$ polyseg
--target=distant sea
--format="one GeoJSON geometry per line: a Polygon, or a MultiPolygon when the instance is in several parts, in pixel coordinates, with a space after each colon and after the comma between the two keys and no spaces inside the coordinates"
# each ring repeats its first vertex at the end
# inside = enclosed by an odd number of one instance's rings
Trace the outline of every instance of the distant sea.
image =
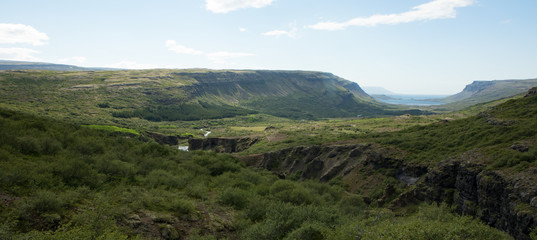
{"type": "Polygon", "coordinates": [[[447,95],[404,95],[399,94],[395,95],[371,95],[376,99],[382,102],[393,104],[408,105],[423,106],[436,105],[440,105],[445,103],[438,101],[434,101],[437,99],[439,100],[443,98],[447,97],[447,95]]]}

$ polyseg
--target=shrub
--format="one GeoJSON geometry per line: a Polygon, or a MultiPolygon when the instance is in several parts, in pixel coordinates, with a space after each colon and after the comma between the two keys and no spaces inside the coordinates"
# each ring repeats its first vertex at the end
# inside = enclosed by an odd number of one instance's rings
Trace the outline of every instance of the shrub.
{"type": "Polygon", "coordinates": [[[189,215],[195,212],[195,208],[194,204],[190,201],[185,199],[178,198],[174,198],[171,202],[169,208],[169,210],[174,211],[172,212],[177,213],[180,215],[189,215]]]}
{"type": "Polygon", "coordinates": [[[313,199],[309,191],[302,186],[288,180],[278,180],[271,186],[270,191],[271,195],[278,199],[278,200],[295,204],[295,205],[308,204],[312,203],[313,199]]]}
{"type": "Polygon", "coordinates": [[[247,205],[249,196],[247,192],[243,190],[235,188],[229,188],[224,190],[220,196],[219,201],[223,204],[234,207],[236,209],[242,209],[247,205]]]}
{"type": "Polygon", "coordinates": [[[285,240],[301,240],[305,239],[312,240],[321,240],[325,239],[325,232],[327,231],[326,227],[325,227],[318,223],[306,223],[301,226],[301,227],[296,229],[287,235],[284,239],[285,240]]]}
{"type": "Polygon", "coordinates": [[[146,185],[153,188],[157,187],[162,186],[166,188],[184,188],[187,184],[187,182],[179,176],[172,174],[169,172],[165,170],[161,169],[154,169],[156,170],[152,170],[145,178],[145,181],[146,185]]]}

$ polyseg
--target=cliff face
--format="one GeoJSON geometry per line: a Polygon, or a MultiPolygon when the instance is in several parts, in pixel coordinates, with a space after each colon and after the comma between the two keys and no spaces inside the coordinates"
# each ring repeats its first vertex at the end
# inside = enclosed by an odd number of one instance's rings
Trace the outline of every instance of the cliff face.
{"type": "Polygon", "coordinates": [[[189,150],[212,150],[219,153],[231,153],[243,151],[251,146],[256,143],[260,139],[245,137],[239,138],[193,138],[188,140],[189,146],[189,150]]]}
{"type": "Polygon", "coordinates": [[[397,151],[368,144],[294,147],[260,155],[247,157],[243,159],[248,164],[273,171],[280,174],[299,174],[302,179],[317,179],[326,182],[335,177],[348,175],[357,169],[369,167],[388,170],[395,174],[395,178],[409,186],[407,191],[398,196],[391,204],[391,209],[422,201],[433,202],[445,202],[455,207],[457,214],[476,216],[489,225],[509,233],[517,239],[530,239],[529,234],[537,225],[537,169],[530,169],[514,174],[498,171],[486,170],[483,157],[479,154],[470,152],[449,160],[444,161],[433,167],[429,167],[407,164],[397,156],[397,151]]]}
{"type": "Polygon", "coordinates": [[[393,149],[371,144],[352,144],[348,145],[303,146],[293,147],[281,150],[243,158],[244,161],[249,165],[262,168],[276,172],[290,174],[300,174],[301,179],[318,179],[321,181],[326,182],[335,177],[345,176],[351,173],[351,171],[364,167],[371,167],[374,169],[393,169],[394,177],[407,184],[412,185],[426,172],[427,168],[423,166],[409,165],[405,165],[402,160],[398,157],[399,151],[393,149]]]}
{"type": "Polygon", "coordinates": [[[469,160],[475,159],[476,154],[470,153],[453,160],[445,161],[429,171],[415,188],[409,192],[402,194],[394,203],[394,207],[404,202],[408,203],[410,199],[451,203],[459,214],[476,216],[491,226],[507,232],[517,239],[530,239],[529,234],[537,225],[537,184],[535,186],[537,169],[529,169],[520,173],[512,174],[499,171],[487,171],[485,165],[469,160]]]}
{"type": "Polygon", "coordinates": [[[461,92],[451,96],[446,97],[441,101],[452,104],[457,104],[460,108],[477,104],[496,100],[513,96],[524,92],[533,87],[537,86],[537,79],[528,79],[526,80],[507,80],[485,81],[475,81],[467,85],[461,92]]]}
{"type": "Polygon", "coordinates": [[[338,77],[330,73],[302,71],[279,71],[253,70],[251,71],[214,71],[192,72],[177,72],[173,74],[178,78],[193,81],[191,85],[183,86],[184,92],[190,94],[189,99],[202,99],[206,101],[244,107],[245,108],[277,116],[299,119],[308,119],[322,117],[352,117],[358,115],[379,115],[386,114],[385,110],[360,88],[358,84],[338,77]]]}

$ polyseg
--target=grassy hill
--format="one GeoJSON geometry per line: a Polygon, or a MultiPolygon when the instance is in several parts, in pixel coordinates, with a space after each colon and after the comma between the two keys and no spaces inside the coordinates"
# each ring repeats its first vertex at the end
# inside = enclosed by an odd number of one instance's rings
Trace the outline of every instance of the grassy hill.
{"type": "Polygon", "coordinates": [[[527,92],[531,88],[537,86],[537,79],[529,79],[525,80],[507,80],[485,81],[475,81],[464,88],[462,92],[439,100],[447,104],[433,108],[436,110],[459,110],[463,108],[482,103],[484,103],[500,99],[507,98],[519,94],[527,92]]]}
{"type": "MultiPolygon", "coordinates": [[[[115,122],[137,122],[141,119],[153,122],[213,119],[260,113],[295,119],[310,119],[319,118],[394,115],[402,114],[407,112],[377,102],[364,93],[357,84],[340,78],[329,73],[293,71],[220,71],[197,69],[185,70],[96,71],[68,72],[46,71],[0,71],[0,106],[71,120],[110,123],[115,122]]],[[[417,113],[421,111],[415,110],[408,112],[417,113]]]]}

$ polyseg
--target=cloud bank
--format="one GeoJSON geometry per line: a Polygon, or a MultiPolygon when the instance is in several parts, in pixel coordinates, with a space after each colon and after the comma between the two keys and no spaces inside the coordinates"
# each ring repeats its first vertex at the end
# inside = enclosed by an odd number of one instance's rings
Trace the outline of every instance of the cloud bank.
{"type": "Polygon", "coordinates": [[[276,0],[206,0],[206,6],[205,4],[206,9],[212,12],[217,13],[227,13],[238,9],[247,8],[261,8],[271,4],[276,0]]]}
{"type": "Polygon", "coordinates": [[[49,40],[47,34],[38,31],[31,26],[26,25],[22,24],[16,24],[0,23],[0,44],[13,44],[22,43],[34,45],[34,46],[43,45],[49,40]]]}
{"type": "Polygon", "coordinates": [[[364,18],[362,17],[356,18],[343,22],[322,22],[309,26],[309,28],[320,30],[342,30],[351,26],[374,26],[383,24],[392,25],[403,23],[440,19],[455,18],[456,16],[456,8],[469,6],[473,4],[476,0],[435,0],[430,2],[413,7],[412,10],[406,12],[395,14],[379,14],[364,18]]]}

